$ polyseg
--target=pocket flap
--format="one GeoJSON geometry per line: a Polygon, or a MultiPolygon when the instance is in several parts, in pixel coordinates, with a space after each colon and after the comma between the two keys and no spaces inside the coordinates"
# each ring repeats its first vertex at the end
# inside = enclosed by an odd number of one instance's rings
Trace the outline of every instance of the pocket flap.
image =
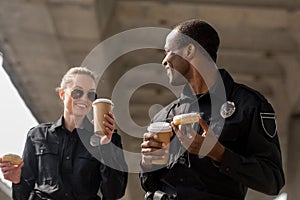
{"type": "Polygon", "coordinates": [[[51,154],[58,154],[58,149],[59,147],[57,143],[45,143],[41,141],[36,141],[34,144],[36,152],[35,151],[36,155],[51,154]]]}

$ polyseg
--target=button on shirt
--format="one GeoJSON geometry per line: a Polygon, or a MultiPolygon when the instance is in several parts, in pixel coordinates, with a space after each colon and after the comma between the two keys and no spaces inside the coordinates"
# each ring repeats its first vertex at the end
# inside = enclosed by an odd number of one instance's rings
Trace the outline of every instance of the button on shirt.
{"type": "Polygon", "coordinates": [[[72,183],[78,184],[76,180],[76,176],[72,175],[77,172],[76,171],[78,166],[73,166],[75,165],[74,161],[79,160],[77,156],[79,152],[77,152],[82,150],[83,149],[79,147],[83,144],[77,144],[81,142],[76,129],[72,132],[70,132],[66,129],[63,126],[59,134],[61,134],[62,135],[61,140],[61,145],[62,143],[61,150],[62,154],[60,155],[62,156],[61,163],[61,175],[65,190],[68,191],[64,194],[68,199],[72,193],[72,187],[73,189],[72,183]]]}

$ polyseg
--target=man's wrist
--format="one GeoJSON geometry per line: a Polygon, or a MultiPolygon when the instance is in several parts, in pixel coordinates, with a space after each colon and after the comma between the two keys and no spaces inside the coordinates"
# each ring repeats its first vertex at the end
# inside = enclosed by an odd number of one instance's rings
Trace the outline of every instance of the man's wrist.
{"type": "Polygon", "coordinates": [[[213,160],[218,162],[222,162],[223,160],[225,149],[225,147],[219,142],[218,141],[210,152],[209,151],[208,157],[209,157],[213,160]]]}
{"type": "Polygon", "coordinates": [[[20,183],[20,179],[19,181],[12,181],[13,184],[19,184],[20,183]]]}
{"type": "Polygon", "coordinates": [[[149,163],[141,162],[141,167],[147,169],[153,168],[151,167],[153,166],[152,163],[149,163]]]}
{"type": "Polygon", "coordinates": [[[19,184],[21,181],[20,177],[19,179],[12,180],[10,181],[14,184],[19,184]]]}

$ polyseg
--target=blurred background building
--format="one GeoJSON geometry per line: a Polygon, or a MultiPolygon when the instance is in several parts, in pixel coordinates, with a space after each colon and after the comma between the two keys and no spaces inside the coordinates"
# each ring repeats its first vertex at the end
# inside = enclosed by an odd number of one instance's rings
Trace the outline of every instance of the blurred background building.
{"type": "MultiPolygon", "coordinates": [[[[277,121],[284,162],[287,183],[282,192],[287,192],[289,200],[300,199],[300,161],[297,156],[300,144],[300,91],[299,87],[300,83],[300,0],[295,0],[194,0],[0,0],[0,50],[4,56],[4,67],[28,107],[39,122],[46,122],[56,120],[61,113],[62,108],[55,90],[59,83],[62,76],[70,67],[79,66],[92,49],[103,40],[123,31],[140,27],[162,27],[169,28],[185,19],[200,18],[207,21],[215,27],[219,33],[221,41],[217,65],[226,68],[238,82],[244,83],[256,89],[266,96],[273,105],[277,113],[277,121]]],[[[114,61],[105,72],[98,87],[98,93],[102,96],[110,97],[115,84],[124,73],[136,66],[147,63],[160,63],[164,55],[162,51],[157,49],[141,49],[123,55],[114,61]]],[[[169,90],[156,84],[150,84],[139,88],[130,99],[130,112],[132,119],[138,124],[145,127],[149,122],[148,109],[154,104],[165,105],[176,97],[169,90]]],[[[137,174],[133,173],[129,177],[129,182],[124,200],[143,199],[144,192],[140,186],[137,174]]],[[[128,136],[123,133],[123,145],[127,150],[139,152],[141,139],[128,136]]],[[[274,198],[250,190],[246,200],[265,200],[274,198]]],[[[9,199],[6,194],[9,190],[5,185],[1,184],[0,200],[9,199]]],[[[151,67],[148,71],[140,72],[137,76],[142,79],[151,73],[151,67]]]]}

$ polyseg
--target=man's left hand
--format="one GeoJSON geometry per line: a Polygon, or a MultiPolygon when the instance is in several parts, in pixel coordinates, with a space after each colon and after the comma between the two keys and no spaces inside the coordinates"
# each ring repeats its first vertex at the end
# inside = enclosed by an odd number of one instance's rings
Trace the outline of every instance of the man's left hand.
{"type": "Polygon", "coordinates": [[[202,119],[199,119],[199,123],[202,128],[204,132],[200,135],[193,129],[191,125],[181,125],[177,126],[172,122],[172,126],[178,138],[181,142],[182,146],[186,148],[189,153],[201,156],[208,156],[212,159],[216,161],[222,161],[223,155],[225,150],[224,146],[220,143],[214,133],[209,127],[207,123],[202,119]],[[182,130],[184,126],[186,130],[182,130]]]}

